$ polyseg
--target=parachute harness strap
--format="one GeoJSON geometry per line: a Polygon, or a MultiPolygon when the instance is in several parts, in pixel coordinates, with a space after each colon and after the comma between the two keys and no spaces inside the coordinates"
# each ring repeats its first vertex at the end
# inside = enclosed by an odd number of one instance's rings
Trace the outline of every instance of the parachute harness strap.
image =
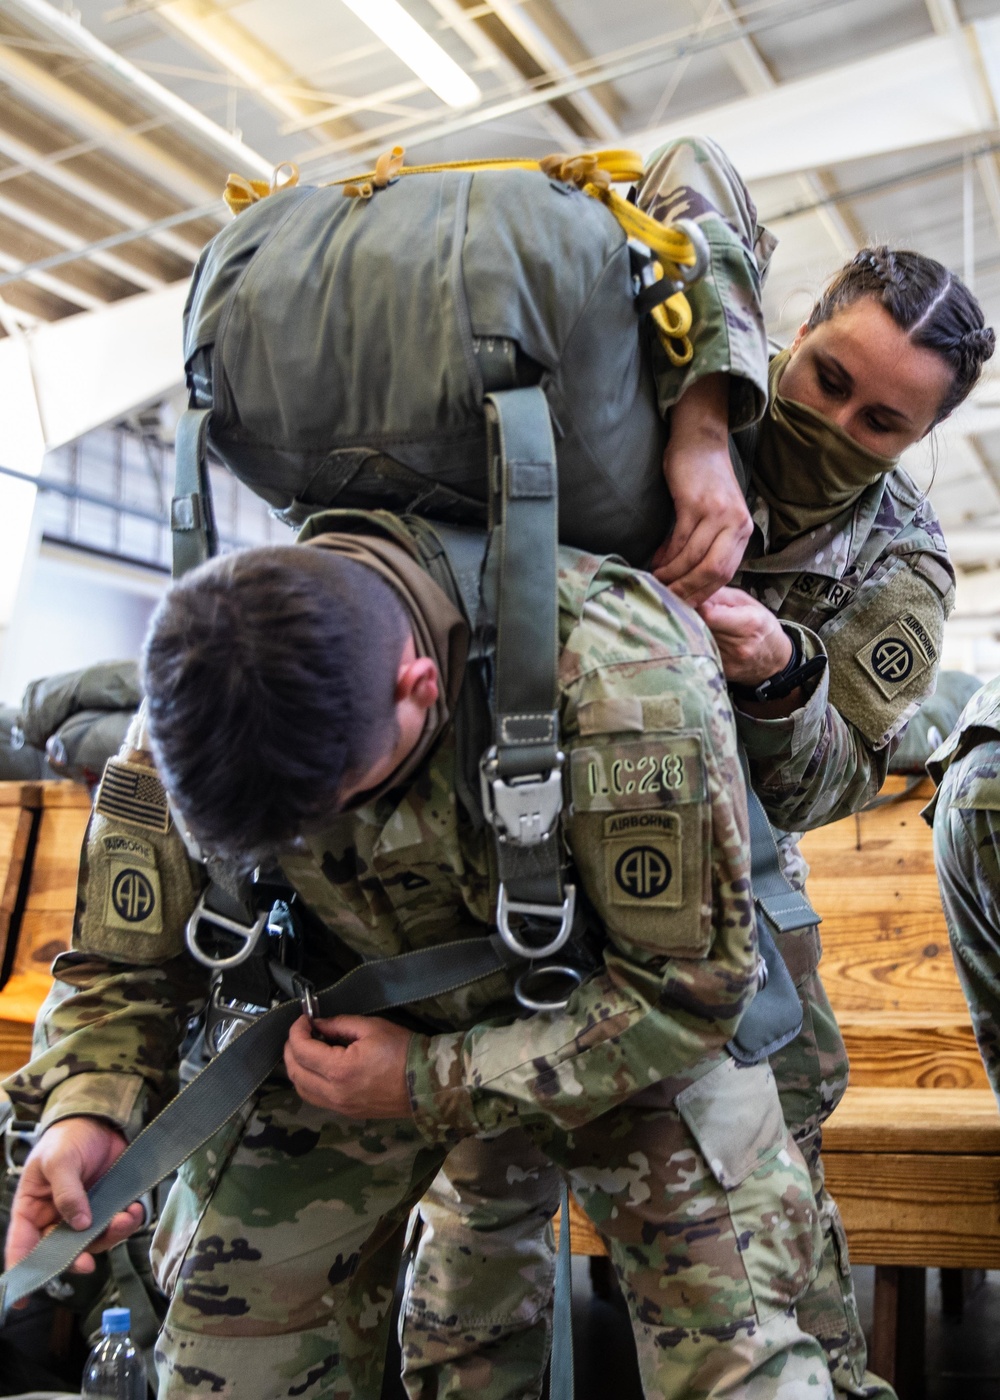
{"type": "MultiPolygon", "coordinates": [[[[331,183],[342,188],[346,197],[367,201],[401,177],[445,171],[541,170],[551,178],[573,185],[608,208],[628,238],[637,240],[651,251],[658,280],[667,279],[675,290],[649,310],[663,348],[672,364],[680,367],[690,362],[694,353],[690,334],[693,317],[684,289],[703,276],[707,266],[707,246],[700,243],[696,227],[690,224],[664,226],[612,190],[613,183],[634,183],[642,177],[642,157],[635,151],[620,149],[603,150],[572,156],[560,152],[537,161],[517,157],[404,166],[404,148],[397,146],[379,156],[373,171],[331,183]]],[[[223,198],[235,215],[267,196],[296,186],[300,173],[291,161],[277,167],[270,182],[230,175],[223,198]]]]}

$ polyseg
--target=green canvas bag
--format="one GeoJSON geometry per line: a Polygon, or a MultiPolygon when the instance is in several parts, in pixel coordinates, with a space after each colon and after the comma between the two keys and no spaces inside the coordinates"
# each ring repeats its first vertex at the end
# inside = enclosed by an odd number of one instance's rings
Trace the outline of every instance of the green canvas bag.
{"type": "MultiPolygon", "coordinates": [[[[184,352],[192,409],[209,410],[204,445],[293,525],[324,507],[383,508],[464,524],[486,523],[488,487],[484,398],[490,392],[537,385],[544,391],[556,439],[560,541],[644,564],[668,533],[672,511],[661,468],[665,436],[650,371],[651,310],[659,320],[707,264],[707,247],[694,224],[664,228],[610,191],[606,163],[615,178],[641,170],[639,159],[624,151],[545,161],[405,169],[398,149],[360,184],[269,187],[231,178],[228,201],[244,211],[206,247],[195,270],[184,316],[184,352]],[[635,232],[669,246],[679,261],[667,266],[635,245],[635,232]]],[[[691,354],[683,322],[667,353],[691,354]]],[[[182,505],[173,525],[195,529],[182,505]]]]}

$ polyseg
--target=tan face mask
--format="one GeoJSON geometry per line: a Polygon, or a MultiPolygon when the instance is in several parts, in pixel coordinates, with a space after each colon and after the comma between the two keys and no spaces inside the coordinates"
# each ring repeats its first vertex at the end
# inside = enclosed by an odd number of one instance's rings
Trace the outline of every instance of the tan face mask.
{"type": "Polygon", "coordinates": [[[753,473],[753,484],[770,508],[771,524],[770,551],[781,548],[797,537],[831,521],[863,493],[865,489],[894,468],[899,458],[884,457],[861,448],[849,435],[812,408],[781,396],[777,386],[792,353],[787,349],[772,360],[769,371],[769,405],[760,424],[753,473]]]}

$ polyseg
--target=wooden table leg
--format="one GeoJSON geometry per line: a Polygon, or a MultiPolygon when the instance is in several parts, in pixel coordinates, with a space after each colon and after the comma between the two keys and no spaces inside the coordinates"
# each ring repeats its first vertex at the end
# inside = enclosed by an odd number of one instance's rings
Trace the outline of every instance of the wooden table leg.
{"type": "Polygon", "coordinates": [[[914,1267],[876,1266],[874,1317],[869,1363],[872,1370],[895,1388],[900,1400],[925,1400],[926,1386],[926,1269],[914,1267]]]}

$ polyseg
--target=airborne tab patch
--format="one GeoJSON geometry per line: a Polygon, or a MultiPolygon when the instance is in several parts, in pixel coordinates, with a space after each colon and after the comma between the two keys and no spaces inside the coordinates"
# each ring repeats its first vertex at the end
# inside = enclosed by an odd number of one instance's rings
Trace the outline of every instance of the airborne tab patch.
{"type": "Polygon", "coordinates": [[[96,812],[114,821],[123,821],[159,833],[167,833],[170,823],[170,816],[165,789],[155,771],[148,767],[112,757],[106,765],[95,804],[96,812]]]}
{"type": "Polygon", "coordinates": [[[938,660],[937,649],[925,626],[911,613],[904,613],[855,653],[856,660],[887,699],[892,699],[900,686],[918,677],[938,660]]]}
{"type": "Polygon", "coordinates": [[[102,837],[102,844],[108,859],[108,883],[104,919],[106,926],[126,932],[156,935],[162,933],[162,905],[159,875],[154,847],[136,838],[115,834],[102,837]]]}
{"type": "Polygon", "coordinates": [[[675,812],[648,811],[605,818],[604,822],[606,875],[606,884],[613,904],[634,906],[636,902],[647,908],[681,908],[683,903],[682,858],[682,834],[680,817],[675,812]]]}

